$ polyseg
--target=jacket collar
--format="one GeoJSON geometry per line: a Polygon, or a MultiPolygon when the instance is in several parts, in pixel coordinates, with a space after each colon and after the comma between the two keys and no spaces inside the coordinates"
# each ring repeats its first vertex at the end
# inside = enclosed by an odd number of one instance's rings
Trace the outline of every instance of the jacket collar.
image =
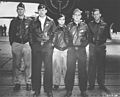
{"type": "MultiPolygon", "coordinates": [[[[49,24],[50,20],[47,15],[46,17],[43,30],[44,31],[49,24]]],[[[36,25],[37,23],[38,25],[42,23],[39,21],[39,16],[35,18],[36,25]]]]}
{"type": "Polygon", "coordinates": [[[28,17],[24,16],[23,19],[20,19],[17,15],[17,19],[20,20],[24,20],[28,17]]]}
{"type": "Polygon", "coordinates": [[[58,25],[57,27],[59,28],[63,28],[67,26],[63,25],[63,27],[62,27],[58,25]]]}
{"type": "MultiPolygon", "coordinates": [[[[46,16],[45,22],[48,21],[50,21],[48,17],[46,16]]],[[[39,15],[36,19],[36,21],[39,21],[39,15]]]]}
{"type": "Polygon", "coordinates": [[[80,26],[82,22],[82,20],[80,20],[80,23],[79,21],[78,25],[73,21],[73,25],[75,26],[80,26]]]}
{"type": "Polygon", "coordinates": [[[100,21],[97,23],[94,19],[93,23],[98,24],[102,24],[103,22],[103,20],[101,18],[100,21]]]}

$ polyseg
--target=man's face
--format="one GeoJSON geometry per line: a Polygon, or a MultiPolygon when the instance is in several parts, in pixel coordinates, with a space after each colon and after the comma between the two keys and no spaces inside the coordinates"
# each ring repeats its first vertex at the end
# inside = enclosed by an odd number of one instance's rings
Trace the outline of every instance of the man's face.
{"type": "Polygon", "coordinates": [[[65,17],[62,17],[58,19],[58,24],[60,25],[64,25],[65,23],[65,17]]]}
{"type": "Polygon", "coordinates": [[[80,21],[82,17],[82,16],[80,12],[75,12],[73,15],[74,22],[75,21],[80,21]]]}
{"type": "Polygon", "coordinates": [[[38,9],[39,16],[42,17],[46,16],[47,10],[44,8],[40,9],[38,9]]]}
{"type": "Polygon", "coordinates": [[[22,7],[17,7],[17,10],[18,16],[23,16],[25,12],[25,9],[22,7]]]}
{"type": "Polygon", "coordinates": [[[101,15],[99,11],[95,11],[93,14],[93,16],[95,20],[96,21],[100,19],[101,15]]]}

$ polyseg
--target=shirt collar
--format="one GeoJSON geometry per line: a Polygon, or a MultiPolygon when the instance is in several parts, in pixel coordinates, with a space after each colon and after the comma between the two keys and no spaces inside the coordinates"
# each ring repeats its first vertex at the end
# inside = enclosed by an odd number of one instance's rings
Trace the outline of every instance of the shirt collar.
{"type": "Polygon", "coordinates": [[[78,26],[81,24],[82,20],[80,20],[80,21],[77,25],[73,20],[73,25],[78,26]]]}
{"type": "Polygon", "coordinates": [[[64,24],[62,27],[58,25],[59,28],[64,28],[65,26],[64,24]]]}
{"type": "Polygon", "coordinates": [[[101,18],[100,21],[97,23],[94,19],[94,23],[99,24],[103,23],[102,22],[101,18]]]}
{"type": "Polygon", "coordinates": [[[42,18],[40,17],[38,17],[38,20],[41,21],[45,21],[46,17],[46,16],[42,18]]]}
{"type": "Polygon", "coordinates": [[[23,20],[27,18],[24,16],[23,19],[19,18],[19,16],[17,16],[18,20],[23,20]]]}

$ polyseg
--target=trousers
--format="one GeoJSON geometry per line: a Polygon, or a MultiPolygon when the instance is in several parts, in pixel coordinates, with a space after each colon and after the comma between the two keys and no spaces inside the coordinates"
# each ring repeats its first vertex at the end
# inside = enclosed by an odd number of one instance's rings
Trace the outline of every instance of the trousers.
{"type": "Polygon", "coordinates": [[[42,77],[41,75],[42,63],[44,63],[44,68],[43,79],[43,83],[44,89],[46,92],[50,92],[52,91],[52,87],[53,79],[52,80],[53,76],[52,67],[52,62],[53,48],[51,44],[52,43],[45,44],[47,45],[42,46],[38,43],[34,43],[34,45],[33,43],[31,47],[32,49],[32,89],[35,91],[40,91],[42,83],[41,82],[42,77]]]}
{"type": "Polygon", "coordinates": [[[13,42],[12,46],[12,50],[13,62],[13,80],[14,84],[19,83],[21,83],[21,75],[22,77],[21,69],[22,65],[24,65],[25,75],[25,82],[29,84],[31,83],[31,77],[30,79],[31,75],[31,49],[29,45],[29,43],[24,44],[16,43],[18,42],[13,42]],[[23,59],[23,63],[22,61],[23,59]]]}
{"type": "Polygon", "coordinates": [[[86,48],[84,47],[76,47],[78,48],[74,47],[72,47],[68,49],[67,62],[67,70],[65,80],[65,84],[67,91],[71,91],[73,90],[74,82],[76,67],[76,61],[78,64],[78,76],[79,82],[78,80],[79,84],[79,87],[82,92],[85,91],[86,91],[87,87],[87,70],[86,66],[87,67],[86,63],[87,59],[86,48]]]}
{"type": "Polygon", "coordinates": [[[97,80],[97,82],[99,86],[103,86],[105,82],[105,70],[106,56],[106,46],[105,45],[97,46],[93,44],[90,44],[89,49],[89,58],[88,73],[88,77],[89,85],[93,87],[94,87],[95,83],[96,78],[97,80]]]}
{"type": "Polygon", "coordinates": [[[63,51],[59,50],[55,48],[54,47],[53,54],[53,84],[56,85],[60,85],[62,78],[65,79],[65,78],[67,67],[66,62],[67,64],[67,49],[63,51]]]}

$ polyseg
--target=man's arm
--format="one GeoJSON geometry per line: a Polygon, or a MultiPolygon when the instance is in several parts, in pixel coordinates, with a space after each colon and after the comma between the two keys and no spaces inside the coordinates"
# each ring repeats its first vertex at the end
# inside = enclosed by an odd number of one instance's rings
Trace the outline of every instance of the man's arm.
{"type": "Polygon", "coordinates": [[[106,38],[111,40],[110,29],[110,28],[107,24],[105,28],[106,38]]]}
{"type": "Polygon", "coordinates": [[[56,26],[56,25],[54,21],[52,21],[51,24],[52,25],[51,27],[51,31],[50,35],[51,33],[50,38],[52,42],[54,38],[54,37],[56,33],[55,34],[56,26]]]}
{"type": "Polygon", "coordinates": [[[89,22],[88,25],[88,43],[93,43],[93,34],[91,30],[91,26],[90,28],[91,24],[89,22]]]}
{"type": "Polygon", "coordinates": [[[28,31],[29,33],[29,43],[31,47],[33,41],[32,38],[33,26],[33,20],[31,20],[28,31]]]}
{"type": "Polygon", "coordinates": [[[14,30],[14,26],[13,19],[10,24],[9,31],[9,41],[11,46],[14,40],[14,33],[15,35],[14,30]]]}
{"type": "Polygon", "coordinates": [[[88,35],[90,31],[87,24],[85,25],[86,29],[85,34],[84,46],[86,47],[88,45],[88,41],[89,37],[88,39],[89,35],[88,35]]]}

